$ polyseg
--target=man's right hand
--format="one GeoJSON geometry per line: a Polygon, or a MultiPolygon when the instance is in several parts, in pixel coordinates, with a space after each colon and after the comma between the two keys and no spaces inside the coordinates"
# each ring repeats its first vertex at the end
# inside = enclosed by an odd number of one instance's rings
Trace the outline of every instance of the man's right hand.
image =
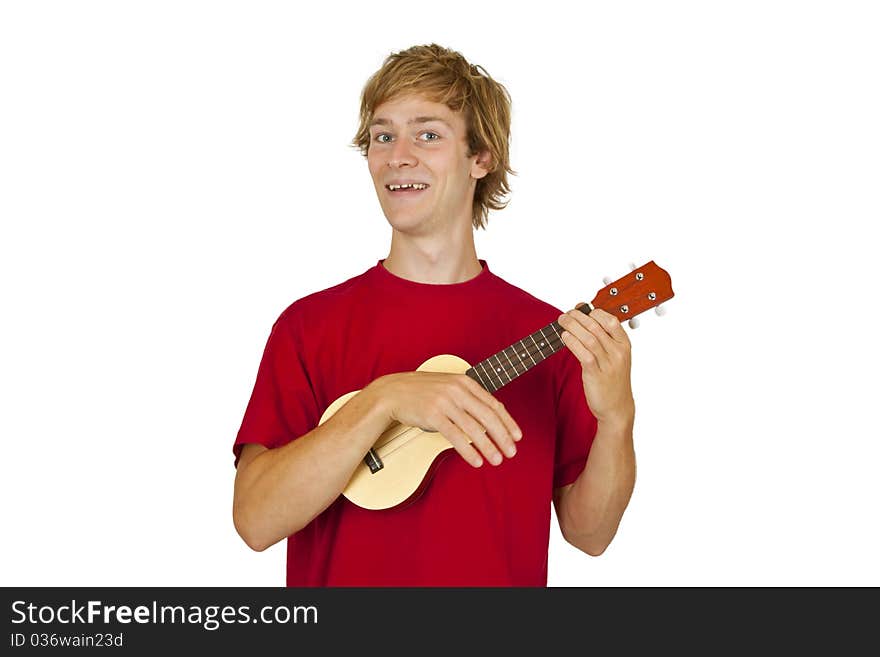
{"type": "Polygon", "coordinates": [[[380,377],[369,385],[381,399],[380,403],[386,409],[390,421],[441,433],[464,459],[475,467],[482,466],[483,456],[496,466],[502,462],[502,452],[510,458],[516,454],[515,442],[522,438],[521,430],[501,402],[476,382],[464,374],[414,371],[391,374],[380,377]]]}

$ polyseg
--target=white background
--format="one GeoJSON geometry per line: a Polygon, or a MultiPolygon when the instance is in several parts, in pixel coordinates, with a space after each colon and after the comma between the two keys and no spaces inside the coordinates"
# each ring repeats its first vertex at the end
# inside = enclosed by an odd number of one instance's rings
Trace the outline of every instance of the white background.
{"type": "Polygon", "coordinates": [[[154,2],[4,2],[0,11],[0,273],[2,277],[2,553],[0,579],[4,585],[284,585],[284,542],[258,554],[246,548],[230,520],[234,472],[231,450],[272,322],[291,301],[360,273],[387,254],[390,236],[363,159],[351,146],[362,84],[392,51],[432,41],[458,50],[505,85],[513,96],[512,202],[476,235],[478,252],[496,274],[565,310],[636,265],[652,260],[671,273],[675,295],[662,318],[649,311],[632,331],[638,482],[616,540],[600,558],[588,557],[562,541],[553,519],[549,567],[550,586],[880,585],[877,471],[880,447],[874,411],[878,363],[875,225],[880,217],[880,23],[874,2],[674,2],[562,3],[458,2],[376,3],[154,2]]]}

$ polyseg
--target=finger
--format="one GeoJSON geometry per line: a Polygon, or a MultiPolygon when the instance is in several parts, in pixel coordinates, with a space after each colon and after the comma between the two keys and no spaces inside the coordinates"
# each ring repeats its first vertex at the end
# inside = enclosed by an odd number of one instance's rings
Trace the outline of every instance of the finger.
{"type": "Polygon", "coordinates": [[[609,335],[615,340],[622,342],[629,343],[629,337],[617,317],[601,309],[594,309],[587,317],[591,318],[603,327],[608,335],[609,335]]]}
{"type": "MultiPolygon", "coordinates": [[[[463,408],[475,422],[480,423],[494,443],[494,445],[510,458],[516,454],[514,437],[500,415],[490,406],[484,403],[481,399],[472,396],[462,402],[463,408]]],[[[500,402],[496,400],[492,404],[500,406],[500,402]]]]}
{"type": "Polygon", "coordinates": [[[475,448],[471,445],[469,437],[449,419],[444,419],[438,423],[438,429],[443,436],[448,440],[462,457],[474,467],[480,467],[483,463],[483,459],[475,448]]]}
{"type": "MultiPolygon", "coordinates": [[[[593,328],[591,332],[598,336],[604,347],[608,356],[607,360],[600,359],[599,365],[603,371],[607,371],[609,368],[629,360],[629,353],[631,349],[631,345],[628,335],[617,318],[613,315],[600,309],[596,309],[585,317],[593,328]]],[[[584,314],[579,312],[577,314],[584,314]]]]}
{"type": "Polygon", "coordinates": [[[499,417],[511,435],[513,440],[518,442],[522,437],[522,432],[519,426],[507,410],[503,403],[472,379],[464,375],[467,380],[466,387],[478,399],[490,407],[499,417]]]}
{"type": "MultiPolygon", "coordinates": [[[[605,333],[604,329],[584,314],[584,319],[576,318],[566,314],[560,317],[559,323],[565,330],[591,352],[601,369],[605,369],[605,365],[608,361],[609,355],[602,340],[612,340],[605,333]],[[584,327],[586,321],[592,322],[591,329],[584,327]],[[600,337],[599,333],[604,334],[600,337]]],[[[582,315],[579,311],[574,311],[582,315]]]]}
{"type": "Polygon", "coordinates": [[[475,446],[484,456],[488,460],[494,465],[499,465],[503,459],[502,455],[496,445],[490,438],[484,426],[480,423],[468,412],[464,409],[455,407],[449,411],[449,417],[470,439],[475,446]]]}
{"type": "Polygon", "coordinates": [[[617,321],[615,318],[606,312],[599,309],[592,311],[589,315],[579,310],[575,309],[566,314],[570,316],[580,325],[586,329],[598,339],[606,353],[610,354],[614,348],[615,339],[611,336],[602,321],[600,321],[600,316],[603,315],[617,321]]]}
{"type": "Polygon", "coordinates": [[[564,330],[561,335],[562,341],[572,352],[584,367],[589,370],[595,369],[596,371],[602,371],[595,356],[579,339],[566,330],[564,330]]]}

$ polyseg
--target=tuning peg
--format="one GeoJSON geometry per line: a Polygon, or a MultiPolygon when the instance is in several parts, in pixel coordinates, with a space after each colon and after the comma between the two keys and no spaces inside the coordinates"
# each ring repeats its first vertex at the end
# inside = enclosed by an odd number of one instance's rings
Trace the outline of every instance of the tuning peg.
{"type": "Polygon", "coordinates": [[[659,316],[661,316],[665,314],[666,310],[662,305],[659,305],[654,308],[655,313],[659,316]]]}
{"type": "Polygon", "coordinates": [[[629,265],[631,271],[635,270],[637,267],[634,263],[630,262],[629,265]]]}
{"type": "Polygon", "coordinates": [[[611,278],[606,276],[602,280],[604,285],[609,285],[612,281],[612,279],[611,278]]]}
{"type": "Polygon", "coordinates": [[[638,328],[639,324],[639,319],[636,317],[634,317],[628,320],[628,324],[630,328],[634,329],[638,328]]]}

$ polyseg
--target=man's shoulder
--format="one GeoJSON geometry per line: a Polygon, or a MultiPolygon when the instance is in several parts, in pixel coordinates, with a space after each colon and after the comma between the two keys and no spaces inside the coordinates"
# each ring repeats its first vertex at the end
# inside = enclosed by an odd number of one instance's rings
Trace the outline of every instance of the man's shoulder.
{"type": "Polygon", "coordinates": [[[513,284],[496,274],[495,276],[498,292],[496,293],[502,295],[506,298],[521,312],[525,312],[532,316],[546,317],[548,323],[560,315],[562,311],[553,305],[533,294],[523,288],[513,284]]]}
{"type": "Polygon", "coordinates": [[[361,293],[366,285],[371,269],[350,277],[340,283],[309,293],[297,299],[288,305],[281,313],[279,320],[287,320],[294,316],[309,315],[316,312],[320,313],[347,301],[361,293]]]}

